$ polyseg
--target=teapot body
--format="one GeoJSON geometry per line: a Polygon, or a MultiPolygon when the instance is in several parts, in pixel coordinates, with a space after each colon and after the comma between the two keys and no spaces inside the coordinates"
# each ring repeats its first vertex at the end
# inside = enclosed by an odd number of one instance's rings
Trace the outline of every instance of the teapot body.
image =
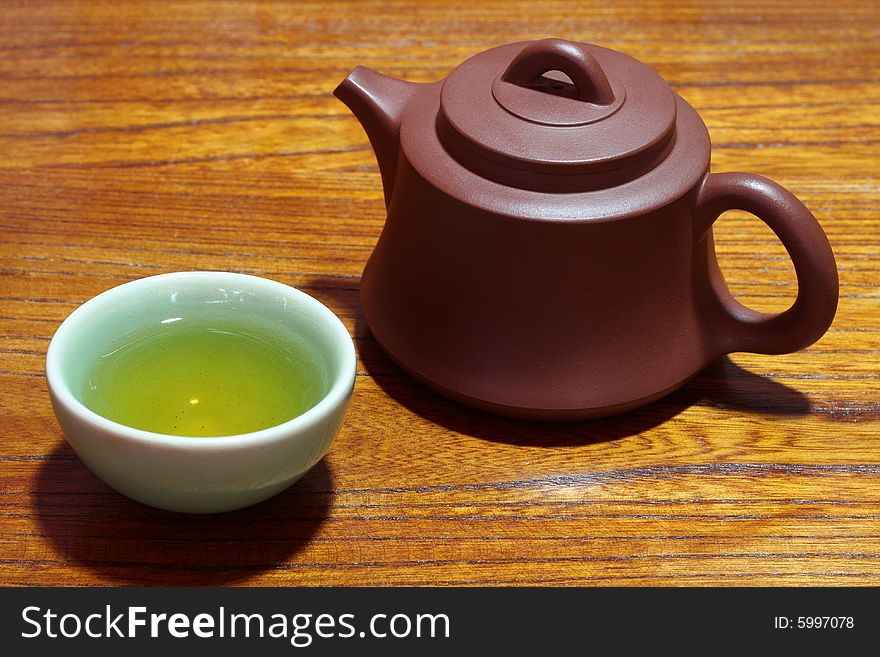
{"type": "Polygon", "coordinates": [[[708,273],[714,262],[710,231],[694,239],[697,190],[708,169],[708,136],[692,109],[685,107],[680,113],[693,124],[688,134],[695,143],[682,150],[681,162],[669,162],[670,173],[657,172],[665,186],[643,180],[633,184],[623,203],[600,192],[553,196],[525,191],[517,199],[488,179],[457,186],[454,182],[470,174],[440,149],[424,149],[427,133],[418,122],[431,98],[419,98],[405,116],[387,221],[361,280],[362,306],[368,326],[384,350],[410,374],[441,393],[481,409],[512,416],[542,419],[586,418],[623,411],[651,401],[685,382],[719,353],[719,346],[705,330],[704,301],[708,273]]]}

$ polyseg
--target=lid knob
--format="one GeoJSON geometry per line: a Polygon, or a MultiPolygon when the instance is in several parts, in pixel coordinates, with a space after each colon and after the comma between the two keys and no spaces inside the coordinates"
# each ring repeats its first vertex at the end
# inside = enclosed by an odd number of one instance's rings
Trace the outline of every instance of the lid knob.
{"type": "Polygon", "coordinates": [[[580,100],[597,105],[609,105],[615,102],[615,96],[610,83],[597,59],[578,44],[554,38],[549,38],[532,43],[520,51],[500,77],[503,81],[522,86],[532,86],[538,83],[543,74],[552,70],[559,70],[570,78],[577,91],[577,96],[580,100]]]}

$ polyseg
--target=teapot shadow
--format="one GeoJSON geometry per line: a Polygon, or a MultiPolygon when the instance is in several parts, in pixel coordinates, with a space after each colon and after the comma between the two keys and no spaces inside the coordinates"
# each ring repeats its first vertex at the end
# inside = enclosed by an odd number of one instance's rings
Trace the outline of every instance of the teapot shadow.
{"type": "Polygon", "coordinates": [[[220,514],[189,515],[160,510],[133,501],[111,489],[90,472],[66,443],[60,443],[41,467],[34,494],[36,517],[42,532],[67,562],[92,570],[95,580],[76,584],[118,584],[176,586],[224,585],[242,581],[260,573],[278,568],[308,545],[328,515],[332,499],[332,473],[324,459],[286,491],[253,507],[220,514]]]}
{"type": "Polygon", "coordinates": [[[326,278],[313,278],[308,285],[309,291],[336,312],[355,317],[355,337],[360,362],[366,371],[386,394],[413,413],[449,430],[491,441],[524,446],[574,446],[615,440],[638,434],[663,424],[692,406],[700,406],[779,416],[797,416],[809,414],[812,410],[810,400],[800,392],[783,384],[746,370],[724,356],[713,362],[681,388],[648,405],[622,414],[590,420],[551,422],[514,419],[487,413],[466,407],[430,390],[407,375],[381,348],[371,334],[361,311],[357,282],[326,278]]]}

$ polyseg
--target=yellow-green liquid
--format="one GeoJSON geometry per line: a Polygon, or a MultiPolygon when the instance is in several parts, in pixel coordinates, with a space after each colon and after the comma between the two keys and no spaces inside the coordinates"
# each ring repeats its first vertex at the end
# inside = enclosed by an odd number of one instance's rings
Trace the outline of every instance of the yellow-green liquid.
{"type": "Polygon", "coordinates": [[[199,437],[243,434],[267,428],[288,421],[312,407],[325,395],[326,373],[319,355],[309,344],[235,327],[198,326],[181,320],[178,326],[170,325],[160,332],[151,332],[132,339],[102,356],[89,373],[82,401],[87,407],[106,418],[131,427],[164,434],[199,437]]]}

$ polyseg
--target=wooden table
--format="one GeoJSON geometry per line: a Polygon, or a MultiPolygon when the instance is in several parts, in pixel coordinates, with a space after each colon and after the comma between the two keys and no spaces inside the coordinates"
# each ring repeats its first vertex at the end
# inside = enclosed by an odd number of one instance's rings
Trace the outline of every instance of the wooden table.
{"type": "MultiPolygon", "coordinates": [[[[156,584],[366,585],[387,584],[699,585],[880,584],[880,304],[878,144],[880,140],[880,10],[872,2],[710,3],[703,0],[618,3],[509,2],[270,3],[198,0],[167,3],[5,2],[0,17],[0,213],[0,438],[0,583],[9,585],[156,584]],[[842,281],[839,313],[828,335],[807,350],[787,356],[734,355],[714,364],[684,389],[635,413],[591,422],[556,424],[525,423],[471,412],[409,380],[380,350],[364,326],[358,300],[359,275],[382,229],[385,212],[376,162],[359,123],[329,92],[358,63],[417,82],[440,79],[465,57],[497,44],[550,35],[605,44],[651,64],[704,117],[714,142],[713,171],[757,171],[786,185],[816,213],[834,245],[842,281]],[[190,517],[154,510],[123,498],[94,477],[67,446],[51,412],[44,375],[44,353],[55,328],[79,304],[117,283],[162,272],[191,269],[231,270],[266,276],[302,288],[337,311],[357,339],[359,374],[348,421],[327,457],[292,489],[257,507],[224,515],[190,517]]],[[[782,310],[795,297],[795,276],[784,250],[761,221],[731,212],[718,223],[718,250],[731,287],[743,301],[759,309],[782,310]]]]}

